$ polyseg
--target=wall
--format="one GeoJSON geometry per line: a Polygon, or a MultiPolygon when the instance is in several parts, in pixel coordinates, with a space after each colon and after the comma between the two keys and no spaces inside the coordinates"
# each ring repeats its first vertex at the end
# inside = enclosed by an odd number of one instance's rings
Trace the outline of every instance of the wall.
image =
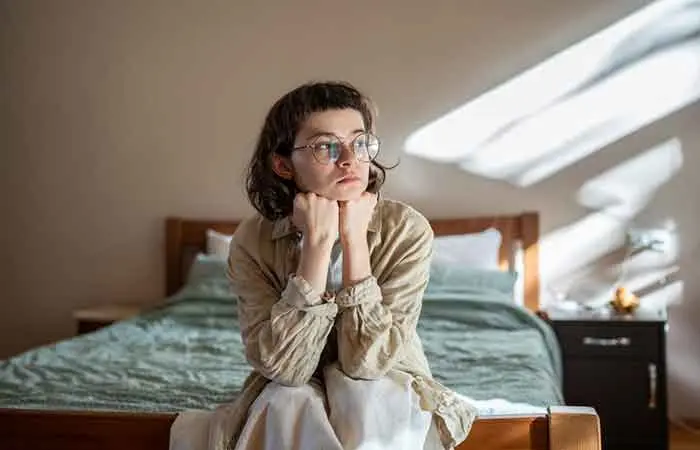
{"type": "MultiPolygon", "coordinates": [[[[551,0],[430,2],[430,9],[421,1],[356,2],[336,5],[319,1],[280,3],[274,7],[251,2],[137,1],[0,1],[0,114],[1,282],[0,358],[74,333],[71,310],[78,306],[123,301],[157,304],[163,293],[163,218],[172,214],[195,217],[242,217],[252,212],[241,192],[241,175],[266,109],[280,94],[306,79],[341,78],[351,80],[372,95],[379,106],[384,162],[402,161],[389,177],[387,194],[411,202],[430,217],[541,210],[545,235],[590,213],[575,203],[575,192],[587,178],[667,138],[677,136],[683,140],[686,161],[680,173],[662,188],[644,213],[646,218],[675,218],[682,242],[689,248],[700,240],[694,221],[700,216],[698,203],[691,194],[700,192],[697,171],[700,166],[700,105],[695,104],[626,138],[540,184],[524,189],[474,177],[451,168],[400,154],[402,142],[412,131],[513,75],[649,2],[640,0],[561,2],[551,0]]],[[[700,361],[696,344],[700,339],[697,268],[685,263],[685,297],[671,312],[670,345],[671,402],[675,414],[700,417],[700,361]]]]}

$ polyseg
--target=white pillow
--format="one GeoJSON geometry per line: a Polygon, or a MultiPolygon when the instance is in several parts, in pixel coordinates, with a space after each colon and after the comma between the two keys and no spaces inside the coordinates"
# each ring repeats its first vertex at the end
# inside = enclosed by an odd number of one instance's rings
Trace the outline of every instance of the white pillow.
{"type": "Polygon", "coordinates": [[[490,228],[478,233],[471,233],[458,235],[438,236],[434,238],[433,245],[433,263],[438,264],[456,264],[464,267],[477,268],[489,270],[499,270],[499,254],[502,238],[500,231],[494,228],[490,228]]]}
{"type": "MultiPolygon", "coordinates": [[[[433,245],[433,261],[436,263],[457,264],[464,267],[478,268],[490,270],[499,270],[499,254],[502,238],[501,234],[496,228],[490,228],[482,232],[457,235],[439,236],[434,238],[433,245]]],[[[229,254],[229,250],[232,236],[210,229],[206,230],[206,242],[207,254],[214,255],[227,259],[229,254]]]]}
{"type": "Polygon", "coordinates": [[[229,255],[229,248],[233,236],[221,233],[211,229],[207,229],[206,234],[206,246],[207,254],[217,256],[224,259],[227,259],[229,255]]]}

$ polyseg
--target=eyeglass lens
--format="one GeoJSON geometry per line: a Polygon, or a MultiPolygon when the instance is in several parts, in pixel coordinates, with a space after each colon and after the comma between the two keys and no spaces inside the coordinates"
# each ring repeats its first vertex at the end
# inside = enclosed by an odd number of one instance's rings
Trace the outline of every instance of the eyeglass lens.
{"type": "MultiPolygon", "coordinates": [[[[329,162],[336,162],[342,154],[343,144],[337,137],[327,136],[321,138],[313,144],[314,155],[319,161],[324,163],[329,162]]],[[[379,141],[377,137],[370,133],[363,133],[354,138],[350,145],[354,152],[357,159],[364,162],[368,162],[374,159],[378,153],[379,149],[379,141]]]]}

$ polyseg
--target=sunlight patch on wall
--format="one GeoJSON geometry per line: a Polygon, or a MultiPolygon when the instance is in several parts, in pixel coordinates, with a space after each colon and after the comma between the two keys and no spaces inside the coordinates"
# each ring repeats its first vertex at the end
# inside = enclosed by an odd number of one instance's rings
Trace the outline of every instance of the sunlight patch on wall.
{"type": "Polygon", "coordinates": [[[678,173],[683,163],[682,145],[678,139],[674,138],[629,159],[587,181],[580,188],[577,196],[579,203],[595,211],[578,221],[550,233],[541,240],[542,261],[541,265],[542,275],[554,292],[570,291],[572,285],[578,285],[578,289],[587,291],[578,295],[591,298],[608,296],[621,275],[630,282],[622,271],[627,271],[635,277],[634,285],[648,282],[653,270],[658,276],[678,259],[679,247],[673,221],[669,220],[659,226],[658,235],[663,242],[662,248],[655,252],[643,252],[627,260],[625,268],[614,263],[593,276],[591,267],[612,255],[612,260],[621,261],[625,256],[629,233],[635,218],[653,199],[655,193],[678,173]]]}
{"type": "Polygon", "coordinates": [[[646,295],[644,295],[641,301],[644,306],[648,308],[655,308],[659,309],[665,307],[680,304],[683,298],[685,286],[683,281],[678,280],[662,287],[646,295]]]}
{"type": "MultiPolygon", "coordinates": [[[[684,282],[678,278],[679,267],[679,248],[678,235],[673,231],[662,229],[656,230],[667,235],[664,251],[645,250],[631,257],[627,253],[629,243],[625,238],[627,228],[624,224],[608,222],[610,234],[601,233],[602,228],[593,233],[586,234],[585,227],[591,224],[591,216],[600,219],[601,213],[596,213],[574,224],[574,229],[580,233],[576,236],[571,235],[567,238],[578,239],[572,243],[565,240],[568,227],[558,231],[559,240],[550,242],[565,246],[555,250],[568,257],[563,260],[573,262],[557,272],[549,271],[541,275],[546,280],[547,301],[558,300],[571,300],[591,305],[608,303],[616,287],[623,286],[632,292],[638,293],[646,304],[663,300],[666,305],[680,302],[684,282]]],[[[549,258],[553,248],[542,251],[549,258]]]]}
{"type": "Polygon", "coordinates": [[[626,241],[626,232],[627,224],[616,217],[608,215],[606,211],[598,211],[590,214],[578,221],[560,228],[546,235],[542,240],[540,246],[542,254],[541,269],[543,278],[550,280],[556,280],[575,273],[623,246],[626,241]]]}
{"type": "Polygon", "coordinates": [[[608,215],[625,220],[631,218],[647,204],[654,193],[680,170],[683,164],[683,156],[681,142],[675,137],[626,161],[587,181],[579,190],[577,196],[578,203],[592,210],[605,210],[608,215]]]}
{"type": "Polygon", "coordinates": [[[660,0],[544,62],[413,133],[404,144],[407,153],[441,162],[457,164],[466,171],[489,178],[506,180],[518,186],[529,186],[544,179],[626,135],[691,103],[700,98],[700,0],[660,0]]]}

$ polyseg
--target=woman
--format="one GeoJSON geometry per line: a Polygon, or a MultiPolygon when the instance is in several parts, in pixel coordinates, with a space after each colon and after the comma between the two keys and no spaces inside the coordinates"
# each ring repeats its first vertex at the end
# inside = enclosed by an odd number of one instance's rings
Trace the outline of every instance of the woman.
{"type": "Polygon", "coordinates": [[[476,411],[432,379],[416,330],[423,292],[428,280],[433,233],[426,219],[415,210],[399,202],[377,199],[387,171],[374,160],[379,150],[369,101],[351,85],[343,83],[312,83],[298,87],[278,100],[267,115],[247,176],[247,193],[258,214],[240,224],[230,247],[229,272],[234,293],[239,297],[239,317],[247,358],[254,369],[229,416],[227,425],[232,436],[231,449],[395,449],[452,448],[466,437],[476,411]]]}

